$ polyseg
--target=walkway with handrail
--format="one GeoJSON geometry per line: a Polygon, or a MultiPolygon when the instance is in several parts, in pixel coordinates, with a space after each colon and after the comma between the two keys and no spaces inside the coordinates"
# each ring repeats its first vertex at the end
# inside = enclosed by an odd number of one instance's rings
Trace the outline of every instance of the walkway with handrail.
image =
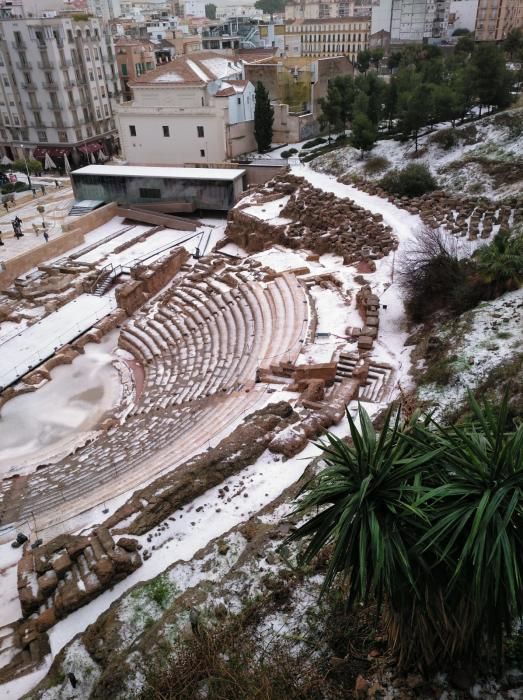
{"type": "Polygon", "coordinates": [[[9,386],[50,357],[60,348],[86,331],[116,308],[116,302],[113,296],[100,297],[89,294],[83,294],[9,339],[0,345],[0,391],[9,386]]]}

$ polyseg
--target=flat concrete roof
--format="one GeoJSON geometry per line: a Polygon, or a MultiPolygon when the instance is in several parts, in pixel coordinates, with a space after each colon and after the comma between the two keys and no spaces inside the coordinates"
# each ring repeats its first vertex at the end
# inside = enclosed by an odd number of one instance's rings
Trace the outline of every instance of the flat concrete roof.
{"type": "Polygon", "coordinates": [[[133,166],[93,165],[89,165],[73,171],[72,175],[83,175],[129,177],[143,177],[172,179],[215,180],[232,181],[240,177],[245,173],[245,169],[227,168],[209,168],[133,166]]]}

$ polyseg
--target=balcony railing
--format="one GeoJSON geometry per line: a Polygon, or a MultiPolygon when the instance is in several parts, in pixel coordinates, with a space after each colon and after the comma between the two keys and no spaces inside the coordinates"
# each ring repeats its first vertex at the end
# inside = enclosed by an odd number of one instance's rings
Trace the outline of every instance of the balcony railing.
{"type": "Polygon", "coordinates": [[[42,70],[51,70],[55,68],[55,65],[52,64],[48,61],[45,62],[39,61],[37,63],[38,68],[42,70]]]}

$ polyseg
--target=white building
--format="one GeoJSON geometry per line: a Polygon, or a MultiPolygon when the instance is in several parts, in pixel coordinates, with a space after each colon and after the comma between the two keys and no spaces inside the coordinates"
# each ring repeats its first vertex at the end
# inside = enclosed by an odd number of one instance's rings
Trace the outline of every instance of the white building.
{"type": "Polygon", "coordinates": [[[59,156],[66,154],[78,157],[78,150],[88,152],[104,144],[110,149],[116,133],[111,100],[120,91],[111,36],[107,33],[101,21],[93,18],[77,21],[70,16],[47,18],[4,19],[0,21],[0,151],[11,158],[21,156],[20,144],[34,151],[36,158],[44,151],[59,156]]]}
{"type": "Polygon", "coordinates": [[[205,17],[205,4],[204,0],[184,0],[184,16],[187,17],[191,16],[196,17],[205,17]]]}
{"type": "Polygon", "coordinates": [[[476,24],[479,0],[451,0],[449,12],[448,34],[450,38],[454,32],[459,29],[474,32],[476,24]]]}
{"type": "Polygon", "coordinates": [[[450,0],[379,0],[372,6],[371,27],[371,36],[381,31],[386,31],[390,33],[390,42],[395,43],[421,42],[425,40],[446,38],[448,27],[450,0]]]}
{"type": "Polygon", "coordinates": [[[105,22],[108,22],[120,17],[122,13],[120,0],[87,0],[87,5],[88,11],[100,18],[105,22]]]}
{"type": "Polygon", "coordinates": [[[147,33],[150,39],[160,41],[171,36],[178,26],[179,22],[177,17],[172,16],[165,18],[147,21],[146,28],[147,33]]]}
{"type": "Polygon", "coordinates": [[[129,164],[154,165],[182,165],[188,163],[219,163],[238,155],[255,149],[253,129],[255,99],[253,85],[242,79],[243,67],[240,61],[236,62],[228,56],[204,51],[178,57],[130,83],[134,99],[118,106],[116,111],[117,125],[124,156],[129,164]]]}

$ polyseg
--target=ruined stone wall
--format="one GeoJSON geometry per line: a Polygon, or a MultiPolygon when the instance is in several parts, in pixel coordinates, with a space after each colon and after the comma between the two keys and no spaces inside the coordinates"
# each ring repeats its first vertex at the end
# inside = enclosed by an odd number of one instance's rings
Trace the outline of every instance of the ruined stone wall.
{"type": "Polygon", "coordinates": [[[130,316],[145,303],[148,297],[154,295],[170,282],[179,271],[190,255],[185,248],[177,248],[168,256],[149,267],[138,266],[132,270],[133,280],[116,288],[116,303],[130,316]]]}
{"type": "Polygon", "coordinates": [[[48,243],[44,243],[37,247],[5,262],[6,269],[0,272],[0,290],[4,291],[19,276],[24,274],[33,268],[50,259],[68,251],[71,249],[84,243],[84,231],[75,229],[56,237],[51,238],[48,243]]]}

